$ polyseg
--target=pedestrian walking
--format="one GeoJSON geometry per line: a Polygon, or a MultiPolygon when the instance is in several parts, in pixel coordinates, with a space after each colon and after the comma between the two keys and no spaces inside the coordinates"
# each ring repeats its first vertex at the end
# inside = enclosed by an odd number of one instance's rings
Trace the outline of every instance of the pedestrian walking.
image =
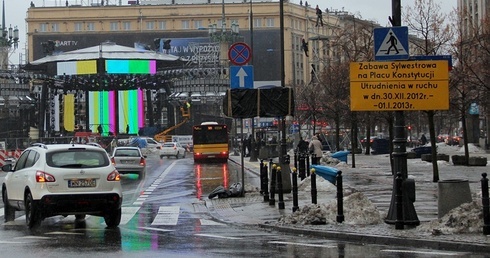
{"type": "Polygon", "coordinates": [[[426,134],[422,134],[421,139],[421,143],[422,145],[426,145],[427,143],[427,139],[425,135],[426,134]]]}
{"type": "Polygon", "coordinates": [[[310,152],[310,154],[314,154],[312,157],[312,161],[311,161],[313,165],[318,165],[320,164],[320,160],[323,154],[322,149],[322,145],[317,136],[313,136],[308,148],[309,148],[310,152]]]}
{"type": "Polygon", "coordinates": [[[298,152],[303,154],[307,153],[309,144],[303,139],[304,138],[300,136],[300,139],[297,145],[298,152]]]}

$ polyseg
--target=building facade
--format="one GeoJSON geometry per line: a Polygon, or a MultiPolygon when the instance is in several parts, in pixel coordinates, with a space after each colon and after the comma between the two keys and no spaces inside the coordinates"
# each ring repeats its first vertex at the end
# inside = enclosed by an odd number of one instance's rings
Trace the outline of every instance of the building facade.
{"type": "MultiPolygon", "coordinates": [[[[30,62],[58,52],[65,52],[99,45],[103,42],[110,41],[123,46],[137,46],[156,51],[155,39],[171,40],[170,46],[165,53],[176,55],[187,61],[177,67],[158,68],[160,73],[181,72],[190,73],[185,79],[174,79],[171,92],[164,92],[166,96],[158,98],[177,107],[184,98],[188,101],[198,96],[196,104],[206,104],[199,107],[200,114],[219,113],[219,97],[229,87],[229,65],[228,48],[232,43],[240,41],[249,45],[252,50],[252,57],[249,63],[253,65],[254,75],[254,88],[266,85],[287,86],[303,85],[311,80],[311,69],[321,70],[323,63],[319,61],[333,51],[328,51],[328,36],[340,22],[339,15],[324,13],[324,26],[315,26],[317,16],[313,7],[284,2],[284,53],[281,52],[279,3],[270,1],[253,2],[227,1],[183,1],[173,1],[139,1],[134,4],[124,5],[106,1],[105,5],[93,4],[89,6],[75,5],[47,7],[30,7],[27,13],[27,57],[30,62]],[[310,40],[309,56],[306,56],[302,47],[302,39],[310,40]],[[285,85],[281,85],[281,58],[284,58],[285,85]],[[53,53],[47,53],[45,46],[47,42],[54,42],[53,53]],[[238,27],[239,31],[232,30],[232,27],[238,27]]],[[[157,120],[163,127],[179,123],[178,109],[169,108],[168,113],[157,120]]],[[[155,112],[165,111],[165,105],[157,105],[162,109],[155,112]]]]}

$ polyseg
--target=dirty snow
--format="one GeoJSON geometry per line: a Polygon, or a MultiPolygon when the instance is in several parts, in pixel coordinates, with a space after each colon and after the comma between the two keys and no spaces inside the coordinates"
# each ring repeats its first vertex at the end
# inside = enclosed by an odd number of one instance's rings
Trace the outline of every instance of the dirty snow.
{"type": "MultiPolygon", "coordinates": [[[[473,197],[473,202],[464,204],[451,210],[442,218],[428,222],[422,223],[416,230],[432,233],[433,235],[471,233],[482,232],[483,220],[481,201],[481,191],[478,196],[473,197]]],[[[363,225],[384,223],[383,218],[375,205],[362,193],[357,191],[349,186],[344,186],[344,223],[355,225],[363,225]]],[[[302,225],[313,224],[321,224],[336,223],[337,211],[337,201],[334,196],[331,201],[325,204],[312,204],[301,207],[298,211],[280,218],[278,223],[283,225],[292,224],[298,224],[302,225]]],[[[336,186],[321,177],[317,176],[317,191],[320,192],[336,193],[336,186]]],[[[454,146],[448,146],[441,142],[438,146],[438,153],[464,153],[464,147],[454,146]]],[[[321,160],[322,165],[337,166],[337,167],[346,166],[345,162],[341,162],[330,157],[330,153],[325,153],[321,160]]],[[[298,191],[311,191],[311,186],[310,176],[298,184],[298,191]]],[[[473,154],[484,153],[486,152],[473,144],[469,144],[469,153],[473,154]]],[[[439,165],[451,165],[451,162],[439,161],[439,165]]],[[[427,164],[431,164],[430,163],[423,161],[427,164]]]]}

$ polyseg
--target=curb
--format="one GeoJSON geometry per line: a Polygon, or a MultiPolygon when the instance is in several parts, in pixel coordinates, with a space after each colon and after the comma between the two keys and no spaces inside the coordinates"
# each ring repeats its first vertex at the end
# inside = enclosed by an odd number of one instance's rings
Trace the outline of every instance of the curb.
{"type": "Polygon", "coordinates": [[[376,235],[361,234],[350,232],[342,232],[329,230],[323,231],[311,229],[301,229],[290,227],[261,224],[258,226],[261,228],[287,233],[301,234],[305,235],[345,241],[357,241],[362,243],[366,243],[384,245],[396,245],[409,247],[426,248],[451,251],[482,252],[486,253],[490,252],[490,245],[478,244],[474,244],[466,242],[443,241],[439,240],[417,239],[412,238],[396,237],[376,235]]]}

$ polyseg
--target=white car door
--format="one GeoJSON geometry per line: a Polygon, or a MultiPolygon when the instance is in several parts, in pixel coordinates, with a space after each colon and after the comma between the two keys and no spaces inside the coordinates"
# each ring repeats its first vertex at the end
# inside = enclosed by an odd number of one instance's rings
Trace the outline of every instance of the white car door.
{"type": "MultiPolygon", "coordinates": [[[[26,163],[28,155],[30,151],[25,151],[19,158],[16,164],[13,172],[9,172],[8,178],[6,178],[7,192],[9,199],[22,200],[24,194],[25,186],[28,180],[30,168],[26,167],[26,163]]],[[[36,175],[31,175],[34,176],[36,175]]]]}

